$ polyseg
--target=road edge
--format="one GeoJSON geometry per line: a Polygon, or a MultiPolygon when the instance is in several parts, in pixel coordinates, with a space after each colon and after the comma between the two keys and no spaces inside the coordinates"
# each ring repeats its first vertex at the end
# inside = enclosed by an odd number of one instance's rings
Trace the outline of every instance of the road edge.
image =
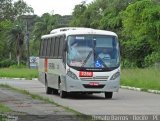
{"type": "MultiPolygon", "coordinates": [[[[160,90],[158,90],[146,89],[134,87],[121,85],[120,88],[125,89],[132,90],[145,92],[157,94],[160,94],[160,90]]],[[[26,78],[14,78],[4,77],[0,77],[0,79],[8,79],[21,80],[29,80],[26,78]]],[[[33,80],[38,81],[38,78],[34,78],[30,79],[33,80]]]]}
{"type": "Polygon", "coordinates": [[[145,89],[141,88],[134,87],[126,86],[121,85],[120,88],[125,89],[138,91],[151,93],[158,94],[160,94],[160,91],[158,90],[145,89]]]}
{"type": "MultiPolygon", "coordinates": [[[[31,79],[23,78],[16,78],[4,77],[0,77],[0,79],[8,79],[21,80],[29,80],[31,79]]],[[[30,80],[34,80],[38,81],[38,78],[33,78],[30,80]]]]}

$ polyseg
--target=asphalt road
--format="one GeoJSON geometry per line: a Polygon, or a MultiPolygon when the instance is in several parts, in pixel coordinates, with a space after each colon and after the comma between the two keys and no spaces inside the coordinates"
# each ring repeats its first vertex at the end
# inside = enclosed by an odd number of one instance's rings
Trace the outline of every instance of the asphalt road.
{"type": "Polygon", "coordinates": [[[159,94],[155,94],[144,92],[135,91],[124,89],[120,89],[118,93],[114,93],[113,98],[109,100],[104,99],[104,94],[82,95],[79,94],[71,95],[66,99],[62,99],[57,95],[46,95],[44,85],[42,85],[39,81],[31,80],[22,80],[0,79],[0,84],[6,84],[22,89],[27,90],[32,93],[38,94],[42,96],[47,97],[53,100],[57,103],[64,106],[68,107],[84,114],[95,115],[100,115],[119,114],[133,114],[137,115],[138,114],[142,115],[153,114],[160,114],[160,96],[159,94]]]}

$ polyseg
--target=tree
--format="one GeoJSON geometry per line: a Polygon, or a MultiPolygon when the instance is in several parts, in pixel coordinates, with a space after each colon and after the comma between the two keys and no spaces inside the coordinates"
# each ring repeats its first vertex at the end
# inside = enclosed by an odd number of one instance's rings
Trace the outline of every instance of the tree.
{"type": "Polygon", "coordinates": [[[9,20],[9,19],[13,18],[13,10],[14,12],[13,7],[12,0],[1,0],[0,5],[0,21],[7,19],[9,20]]]}
{"type": "Polygon", "coordinates": [[[46,13],[44,14],[36,20],[33,30],[32,35],[33,36],[32,40],[31,44],[32,42],[32,52],[35,52],[31,54],[38,55],[39,48],[41,37],[42,35],[49,34],[51,30],[55,29],[55,28],[68,26],[68,22],[71,20],[69,20],[68,19],[70,19],[69,16],[65,17],[67,16],[62,16],[58,14],[52,15],[48,13],[46,13]],[[67,20],[66,19],[67,18],[67,20]]]}
{"type": "MultiPolygon", "coordinates": [[[[4,58],[8,58],[9,53],[11,54],[9,55],[14,55],[17,57],[18,63],[19,65],[20,59],[23,56],[25,56],[25,54],[22,54],[25,52],[24,41],[24,29],[25,31],[23,24],[24,26],[24,21],[20,20],[21,16],[21,15],[29,13],[33,13],[33,9],[29,6],[22,0],[15,2],[12,0],[1,0],[0,7],[0,37],[1,35],[0,42],[0,52],[3,57],[4,58]],[[19,26],[16,26],[17,25],[19,26]]],[[[11,59],[11,56],[10,57],[11,59]]]]}
{"type": "Polygon", "coordinates": [[[73,13],[72,12],[73,19],[70,23],[71,26],[82,26],[80,27],[84,26],[86,26],[88,25],[84,22],[86,22],[84,16],[83,15],[85,11],[87,8],[85,2],[83,2],[80,4],[75,6],[73,13]]]}
{"type": "Polygon", "coordinates": [[[0,21],[0,57],[1,59],[0,60],[4,58],[8,57],[8,48],[6,39],[7,35],[7,31],[11,30],[9,29],[12,28],[13,23],[9,20],[4,20],[6,21],[0,21]]]}
{"type": "Polygon", "coordinates": [[[152,0],[141,0],[129,5],[125,11],[123,13],[123,24],[124,28],[123,30],[123,34],[125,38],[125,41],[123,41],[123,45],[124,43],[127,49],[128,48],[126,51],[128,50],[127,58],[128,58],[131,60],[135,61],[139,68],[144,66],[144,61],[146,56],[147,57],[155,51],[158,52],[160,41],[160,20],[159,22],[160,16],[160,4],[152,0]]]}
{"type": "Polygon", "coordinates": [[[96,28],[101,28],[99,27],[100,25],[100,21],[102,18],[104,14],[104,8],[105,10],[107,3],[106,5],[107,1],[105,0],[97,0],[91,3],[92,4],[87,5],[87,9],[85,11],[83,16],[85,16],[83,17],[87,19],[85,20],[87,25],[87,27],[96,28]]]}
{"type": "Polygon", "coordinates": [[[18,66],[20,63],[20,59],[22,56],[23,51],[25,50],[24,47],[24,33],[22,28],[24,27],[21,25],[15,25],[17,26],[13,26],[8,33],[8,41],[9,51],[15,53],[17,58],[17,60],[18,66]]]}
{"type": "Polygon", "coordinates": [[[32,8],[26,4],[27,3],[22,0],[16,1],[18,2],[13,2],[13,0],[1,0],[0,7],[0,21],[5,20],[9,20],[14,21],[17,17],[22,15],[25,14],[33,13],[34,12],[33,9],[34,8],[32,8]]]}
{"type": "Polygon", "coordinates": [[[34,13],[34,12],[33,8],[27,5],[26,2],[22,1],[24,0],[20,0],[16,2],[14,2],[13,6],[14,4],[14,12],[16,16],[14,17],[20,16],[26,14],[30,14],[34,13]]]}

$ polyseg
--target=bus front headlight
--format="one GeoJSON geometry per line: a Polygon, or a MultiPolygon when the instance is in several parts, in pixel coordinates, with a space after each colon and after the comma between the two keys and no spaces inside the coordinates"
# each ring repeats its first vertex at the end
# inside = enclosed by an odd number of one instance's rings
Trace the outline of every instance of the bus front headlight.
{"type": "Polygon", "coordinates": [[[73,71],[68,70],[67,73],[68,76],[72,78],[77,80],[79,78],[76,76],[77,75],[72,72],[73,71]]]}
{"type": "Polygon", "coordinates": [[[120,72],[118,71],[115,73],[114,73],[110,79],[110,80],[114,80],[118,77],[120,76],[120,72]]]}

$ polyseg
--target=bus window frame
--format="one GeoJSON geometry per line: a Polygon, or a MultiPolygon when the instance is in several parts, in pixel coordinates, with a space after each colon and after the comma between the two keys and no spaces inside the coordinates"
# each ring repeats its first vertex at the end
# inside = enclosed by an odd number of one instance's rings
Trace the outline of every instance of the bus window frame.
{"type": "Polygon", "coordinates": [[[61,59],[63,58],[63,52],[64,48],[63,50],[64,46],[64,42],[65,40],[64,36],[60,36],[59,39],[59,45],[58,58],[61,59]]]}
{"type": "Polygon", "coordinates": [[[43,42],[42,44],[43,40],[44,39],[41,39],[40,43],[39,56],[40,57],[42,57],[43,47],[43,42]]]}
{"type": "Polygon", "coordinates": [[[57,36],[56,38],[55,36],[55,41],[54,50],[54,54],[53,58],[57,59],[58,58],[59,48],[59,36],[57,36]]]}
{"type": "Polygon", "coordinates": [[[42,47],[43,45],[42,53],[42,57],[45,57],[46,49],[45,45],[46,47],[46,39],[43,39],[43,43],[42,47]]]}
{"type": "Polygon", "coordinates": [[[54,56],[55,50],[55,46],[54,48],[55,44],[55,37],[51,37],[51,45],[50,54],[50,58],[53,58],[54,56]]]}
{"type": "Polygon", "coordinates": [[[48,57],[50,57],[50,53],[51,43],[51,38],[47,38],[47,46],[46,57],[50,58],[48,57]]]}
{"type": "Polygon", "coordinates": [[[66,35],[57,35],[59,36],[54,36],[46,38],[41,39],[41,44],[40,42],[41,49],[40,47],[39,57],[41,58],[56,59],[63,59],[64,57],[64,52],[66,57],[66,52],[63,51],[65,51],[64,49],[64,45],[66,42],[66,35]]]}

